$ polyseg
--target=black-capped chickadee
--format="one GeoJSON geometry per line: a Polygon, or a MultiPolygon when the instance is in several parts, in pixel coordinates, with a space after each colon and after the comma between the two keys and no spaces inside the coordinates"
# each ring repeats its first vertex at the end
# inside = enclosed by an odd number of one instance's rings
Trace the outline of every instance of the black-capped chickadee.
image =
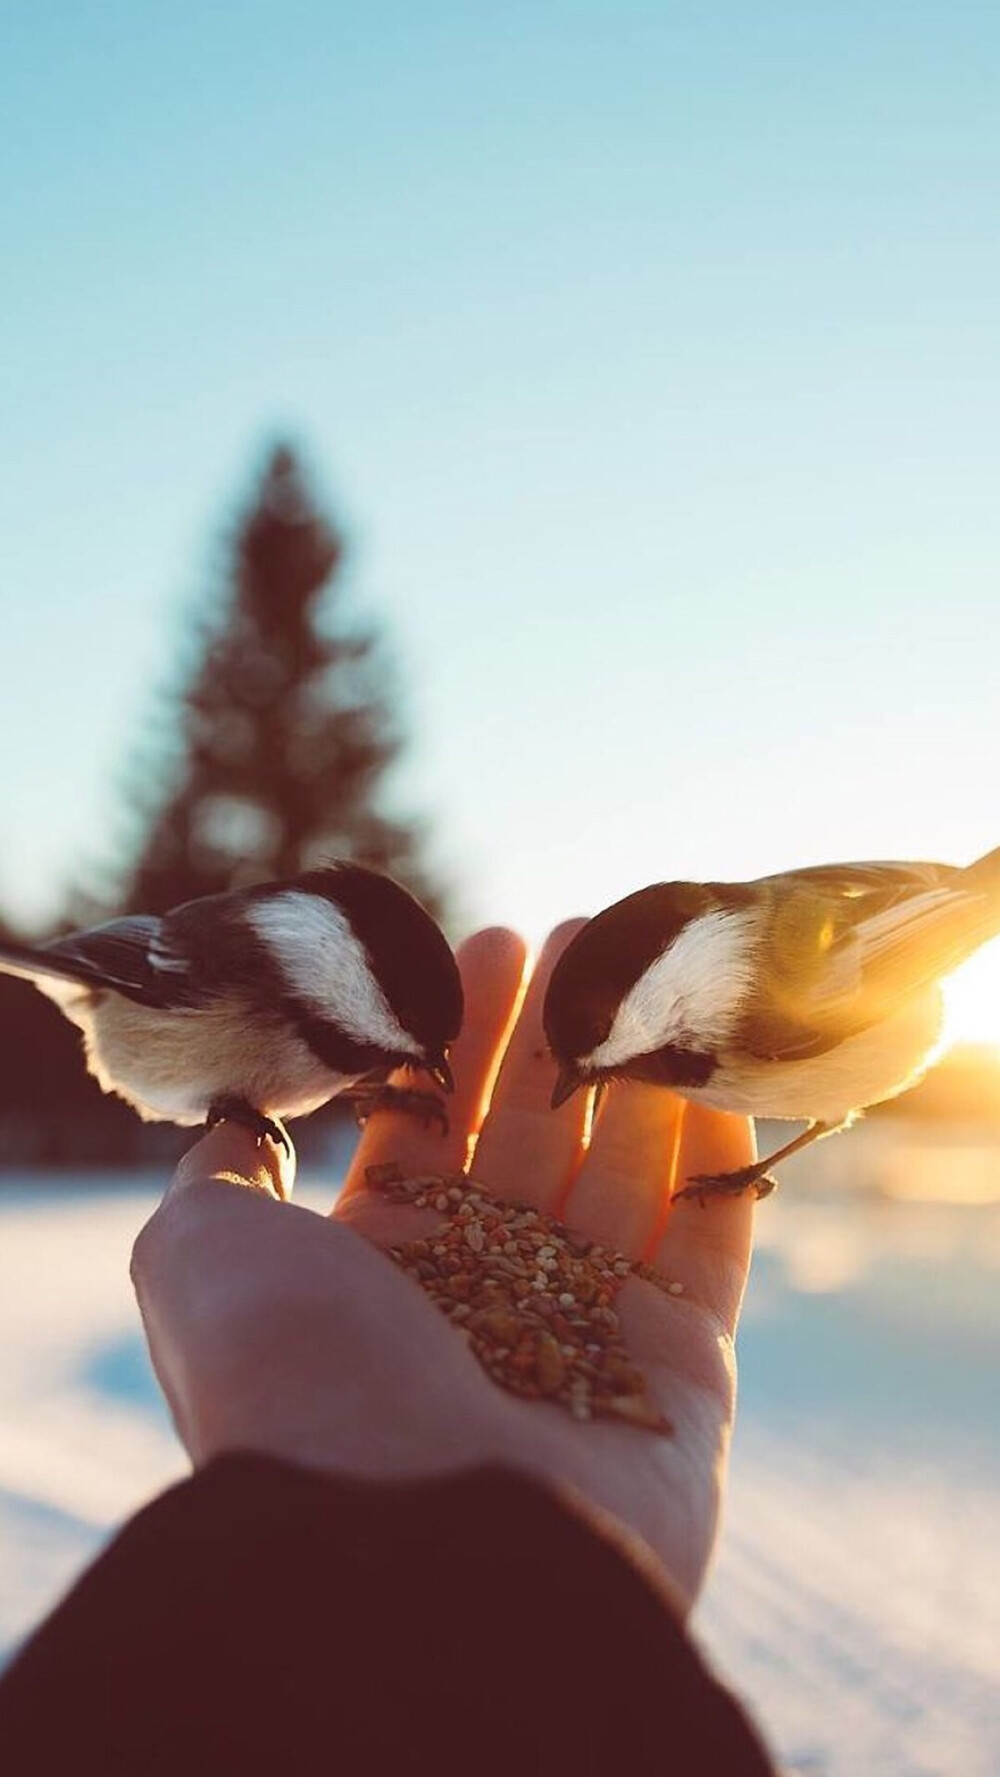
{"type": "Polygon", "coordinates": [[[400,1065],[424,1069],[446,1091],[453,1086],[446,1054],[462,1023],[463,995],[456,961],[441,931],[417,901],[391,878],[344,862],[306,872],[294,878],[194,900],[161,917],[130,916],[41,945],[0,945],[0,969],[30,978],[83,1032],[88,1067],[103,1088],[124,1098],[143,1118],[187,1125],[230,1118],[288,1145],[278,1119],[305,1115],[370,1075],[400,1065]]]}
{"type": "Polygon", "coordinates": [[[805,868],[743,884],[674,882],[649,886],[599,913],[571,941],[553,971],[543,1011],[548,1042],[561,1071],[551,1100],[556,1107],[579,1087],[619,1079],[661,1084],[694,1101],[758,1117],[809,1121],[809,1129],[765,1159],[733,1173],[692,1179],[683,1195],[704,1196],[754,1187],[761,1196],[774,1187],[768,1168],[814,1139],[847,1126],[861,1108],[896,1095],[914,1082],[934,1058],[943,1023],[940,981],[1000,929],[1000,848],[965,868],[919,863],[865,863],[805,868]]]}

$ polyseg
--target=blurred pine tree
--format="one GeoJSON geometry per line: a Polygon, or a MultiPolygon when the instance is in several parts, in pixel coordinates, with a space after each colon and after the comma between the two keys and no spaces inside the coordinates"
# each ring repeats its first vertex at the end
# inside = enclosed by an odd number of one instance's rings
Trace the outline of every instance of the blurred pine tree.
{"type": "Polygon", "coordinates": [[[377,635],[353,632],[331,607],[343,558],[342,540],[314,504],[294,453],[282,445],[272,452],[255,499],[237,531],[220,611],[202,630],[202,654],[179,701],[176,763],[164,794],[152,799],[144,787],[137,791],[144,831],[135,860],[114,898],[117,910],[161,912],[189,898],[296,872],[336,856],[388,871],[440,915],[441,899],[422,863],[419,830],[389,817],[380,803],[384,776],[401,750],[401,732],[384,689],[386,669],[377,635]]]}
{"type": "MultiPolygon", "coordinates": [[[[132,861],[95,888],[77,889],[61,929],[132,911],[160,912],[193,897],[296,872],[331,857],[346,857],[388,872],[407,885],[439,916],[442,900],[421,863],[420,829],[389,818],[381,806],[384,776],[402,749],[401,729],[393,711],[385,658],[375,632],[357,633],[331,608],[344,553],[341,539],[315,506],[293,452],[280,446],[270,456],[255,499],[235,534],[230,565],[212,612],[194,633],[187,684],[150,722],[147,754],[131,772],[132,861]]],[[[0,974],[0,1167],[21,1164],[91,1165],[161,1163],[179,1153],[191,1136],[168,1125],[144,1125],[120,1100],[104,1095],[85,1071],[79,1035],[49,1001],[24,981],[0,974]]],[[[310,1123],[305,1151],[330,1137],[323,1133],[341,1112],[336,1105],[310,1123]]]]}

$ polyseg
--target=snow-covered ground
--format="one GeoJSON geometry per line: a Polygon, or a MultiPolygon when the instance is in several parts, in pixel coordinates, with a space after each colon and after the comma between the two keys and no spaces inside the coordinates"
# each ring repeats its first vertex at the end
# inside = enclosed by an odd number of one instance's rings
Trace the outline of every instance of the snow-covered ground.
{"type": "MultiPolygon", "coordinates": [[[[748,1701],[790,1772],[841,1777],[997,1777],[1000,1760],[1000,1152],[987,1146],[909,1147],[905,1127],[868,1127],[824,1148],[760,1211],[758,1248],[741,1337],[741,1407],[725,1533],[696,1627],[719,1668],[748,1701]],[[926,1166],[953,1190],[967,1179],[967,1203],[893,1200],[836,1187],[875,1169],[881,1185],[918,1187],[926,1166]]],[[[146,1361],[127,1271],[131,1240],[155,1201],[157,1180],[101,1188],[42,1177],[0,1182],[0,1648],[9,1650],[34,1624],[123,1517],[186,1469],[146,1361]]]]}

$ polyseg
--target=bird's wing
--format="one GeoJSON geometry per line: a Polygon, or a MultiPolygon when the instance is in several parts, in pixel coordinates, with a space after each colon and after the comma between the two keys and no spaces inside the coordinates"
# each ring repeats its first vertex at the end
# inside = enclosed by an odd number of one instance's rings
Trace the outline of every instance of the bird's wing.
{"type": "Polygon", "coordinates": [[[166,1009],[192,1006],[203,996],[196,992],[189,963],[180,949],[165,936],[161,920],[151,916],[135,916],[117,920],[34,947],[12,946],[7,954],[12,965],[27,975],[60,979],[92,988],[110,988],[139,1003],[166,1009]]]}
{"type": "Polygon", "coordinates": [[[833,896],[838,902],[853,903],[863,899],[867,906],[896,901],[920,891],[951,886],[964,874],[961,868],[940,863],[884,861],[867,861],[805,867],[777,876],[760,879],[757,886],[766,887],[781,884],[811,888],[833,896]]]}
{"type": "Polygon", "coordinates": [[[950,972],[1000,928],[998,899],[951,866],[874,864],[817,868],[790,873],[775,890],[775,903],[759,978],[766,984],[748,1007],[739,1038],[755,1055],[777,1060],[796,1060],[816,1056],[892,1014],[906,999],[950,972]]]}

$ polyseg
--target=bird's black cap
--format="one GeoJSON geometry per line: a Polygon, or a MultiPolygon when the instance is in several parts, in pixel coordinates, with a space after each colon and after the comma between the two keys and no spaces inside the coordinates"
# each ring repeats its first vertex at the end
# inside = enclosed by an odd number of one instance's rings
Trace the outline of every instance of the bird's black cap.
{"type": "Polygon", "coordinates": [[[420,1043],[433,1068],[446,1069],[445,1052],[461,1028],[464,1008],[463,992],[457,963],[442,930],[418,900],[391,877],[356,864],[346,863],[309,872],[297,878],[295,887],[324,896],[344,910],[367,953],[388,1002],[400,1024],[420,1043]]]}
{"type": "Polygon", "coordinates": [[[555,964],[543,1006],[543,1024],[552,1054],[564,1067],[593,1050],[606,1039],[623,998],[647,968],[663,953],[689,921],[715,903],[710,889],[692,882],[651,884],[603,910],[576,934],[555,964]]]}

